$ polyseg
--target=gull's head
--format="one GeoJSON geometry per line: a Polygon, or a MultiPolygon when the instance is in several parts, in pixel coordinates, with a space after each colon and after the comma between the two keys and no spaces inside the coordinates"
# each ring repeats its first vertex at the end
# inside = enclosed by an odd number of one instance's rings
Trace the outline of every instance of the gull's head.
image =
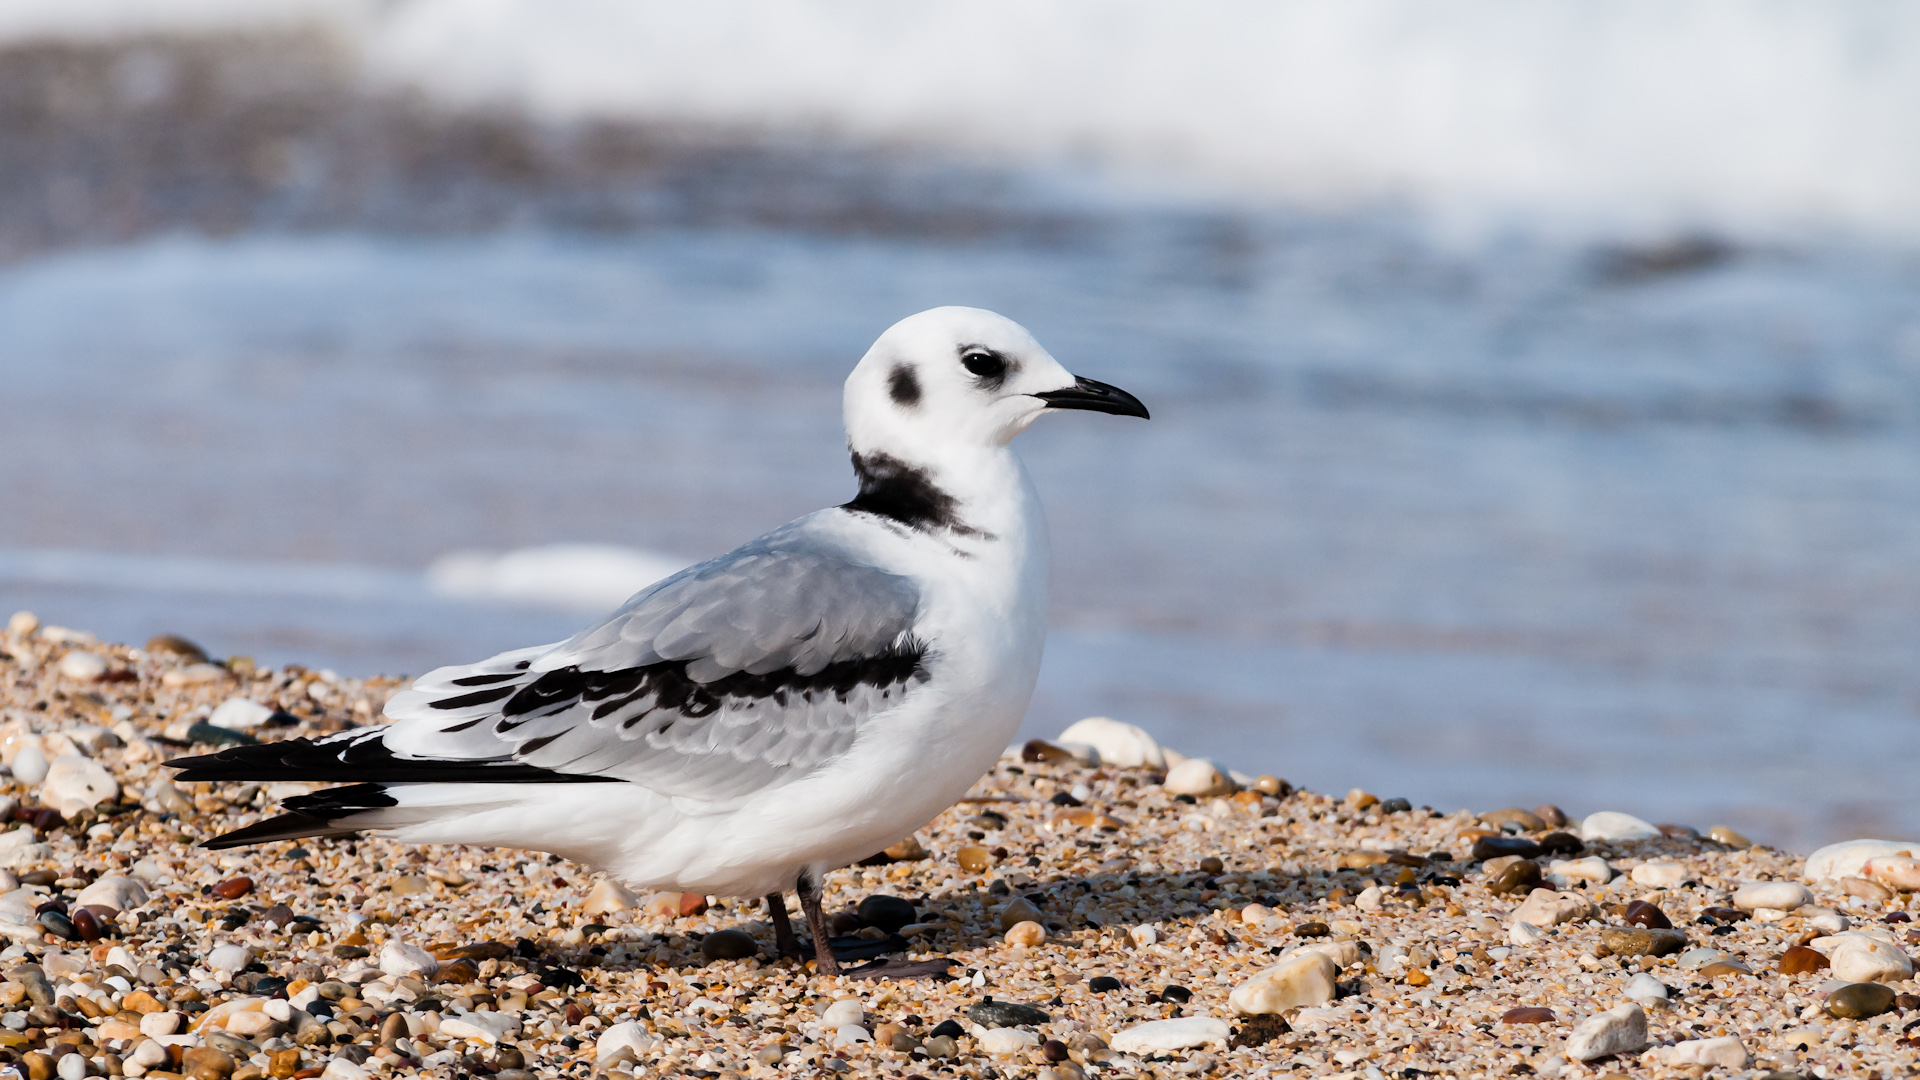
{"type": "Polygon", "coordinates": [[[964,307],[943,307],[917,313],[893,325],[877,340],[845,382],[844,413],[849,441],[855,452],[1004,446],[1043,413],[1062,410],[1086,410],[1147,418],[1148,411],[1136,398],[1118,388],[1071,374],[1020,325],[991,311],[964,307]]]}

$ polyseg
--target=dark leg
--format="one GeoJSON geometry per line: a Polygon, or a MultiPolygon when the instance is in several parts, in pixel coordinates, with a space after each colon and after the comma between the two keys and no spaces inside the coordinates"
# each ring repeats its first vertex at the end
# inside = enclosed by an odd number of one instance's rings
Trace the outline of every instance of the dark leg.
{"type": "Polygon", "coordinates": [[[806,872],[802,871],[796,882],[796,891],[802,906],[813,941],[818,974],[833,976],[840,974],[840,968],[831,950],[829,931],[822,907],[820,895],[806,872]]]}
{"type": "Polygon", "coordinates": [[[800,953],[785,906],[783,893],[777,892],[767,895],[765,899],[775,934],[777,955],[781,958],[800,958],[800,953]]]}

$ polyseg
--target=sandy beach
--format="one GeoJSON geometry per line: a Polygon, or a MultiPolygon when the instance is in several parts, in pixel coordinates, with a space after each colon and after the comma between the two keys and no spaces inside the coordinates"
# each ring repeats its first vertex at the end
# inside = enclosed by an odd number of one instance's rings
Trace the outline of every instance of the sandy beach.
{"type": "Polygon", "coordinates": [[[961,802],[915,836],[827,882],[843,945],[953,960],[950,979],[876,983],[774,959],[765,909],[755,902],[675,894],[639,895],[558,858],[519,851],[405,847],[376,839],[316,840],[209,854],[195,843],[263,816],[293,789],[172,784],[160,762],[194,746],[326,732],[373,721],[397,682],[207,660],[182,640],[118,646],[16,615],[0,647],[0,745],[11,831],[0,833],[0,1055],[31,1078],[113,1075],[203,1078],[402,1075],[549,1077],[852,1075],[1001,1077],[1350,1075],[1355,1077],[1494,1076],[1906,1075],[1916,1064],[1906,893],[1896,888],[1913,861],[1800,855],[1752,845],[1725,828],[1651,825],[1606,809],[1411,807],[1388,792],[1316,793],[1172,754],[1136,767],[1086,762],[1087,748],[1034,742],[1008,756],[961,802]]]}

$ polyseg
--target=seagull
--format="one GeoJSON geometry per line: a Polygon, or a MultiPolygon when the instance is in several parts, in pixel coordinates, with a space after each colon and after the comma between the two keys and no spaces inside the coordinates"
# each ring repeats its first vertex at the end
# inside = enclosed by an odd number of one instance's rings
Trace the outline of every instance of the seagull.
{"type": "MultiPolygon", "coordinates": [[[[1069,373],[1019,324],[982,308],[942,307],[907,317],[884,332],[845,380],[842,411],[859,493],[848,503],[817,511],[643,589],[605,619],[568,639],[428,672],[386,703],[386,724],[169,760],[183,781],[329,782],[343,785],[283,800],[284,813],[205,842],[209,849],[377,831],[404,843],[496,846],[553,852],[637,887],[765,899],[781,955],[800,957],[783,894],[797,892],[820,974],[839,974],[820,900],[825,873],[881,852],[962,798],[1015,735],[1036,684],[1045,636],[1048,542],[1042,504],[1011,441],[1043,414],[1070,409],[1148,418],[1143,403],[1120,388],[1069,373]]],[[[946,966],[877,961],[850,974],[903,977],[941,973],[946,966]]]]}

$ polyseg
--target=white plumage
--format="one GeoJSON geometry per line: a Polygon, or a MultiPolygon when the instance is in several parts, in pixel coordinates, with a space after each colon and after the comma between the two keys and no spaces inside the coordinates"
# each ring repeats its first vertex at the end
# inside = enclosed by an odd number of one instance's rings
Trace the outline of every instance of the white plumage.
{"type": "Polygon", "coordinates": [[[644,589],[607,619],[568,640],[430,672],[387,704],[389,724],[323,739],[238,748],[177,762],[188,779],[292,779],[359,782],[286,802],[290,813],[214,841],[214,846],[379,829],[404,842],[496,845],[546,850],[604,869],[632,885],[741,896],[773,895],[797,886],[824,951],[812,888],[826,871],[870,855],[911,833],[964,794],[1019,727],[1038,673],[1045,633],[1047,541],[1042,507],[1010,440],[1046,410],[1072,408],[1145,416],[1147,411],[1124,391],[1070,375],[1016,323],[980,309],[940,308],[907,318],[884,333],[847,379],[843,410],[861,493],[644,589]]]}

